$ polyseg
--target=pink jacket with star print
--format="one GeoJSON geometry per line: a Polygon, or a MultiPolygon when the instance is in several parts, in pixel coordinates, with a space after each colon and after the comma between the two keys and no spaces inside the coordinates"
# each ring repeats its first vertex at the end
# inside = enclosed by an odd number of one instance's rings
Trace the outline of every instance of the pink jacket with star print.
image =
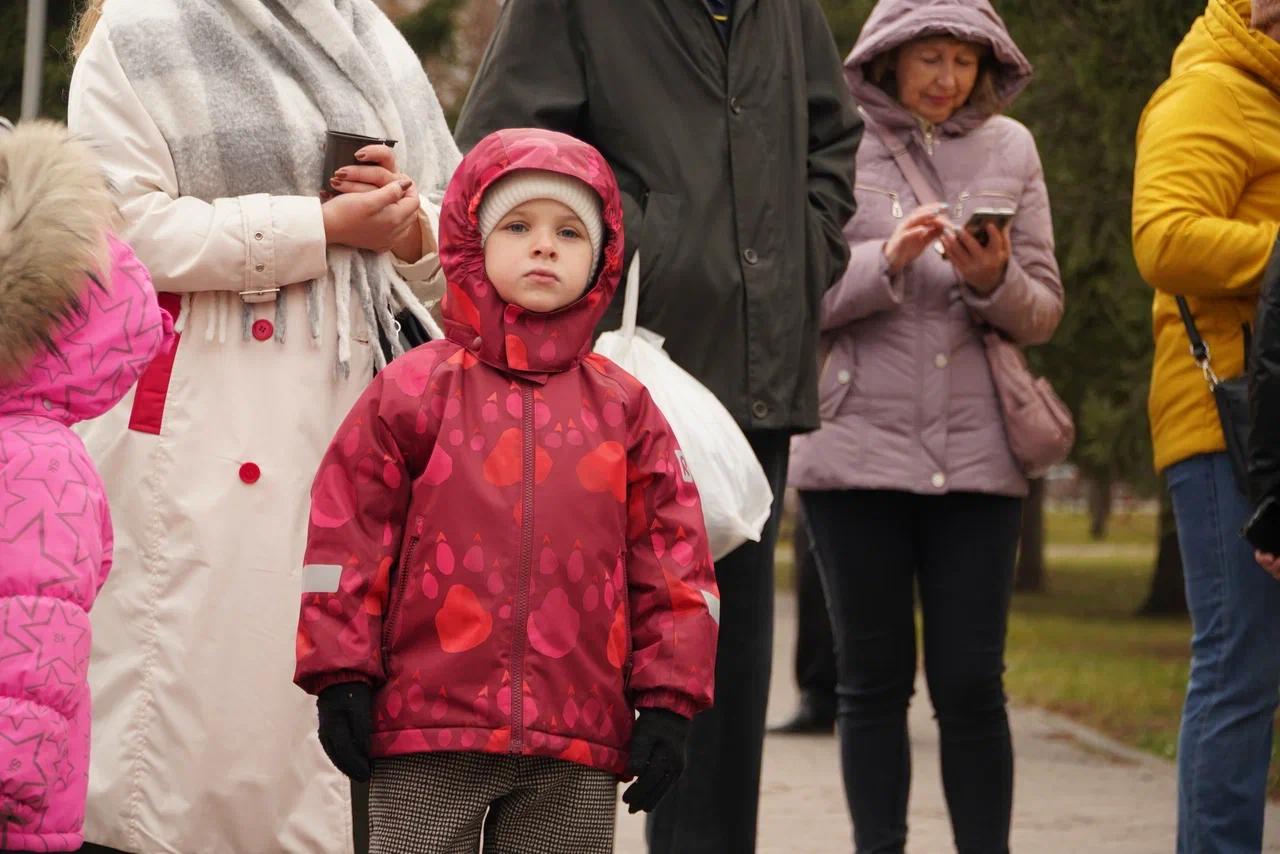
{"type": "Polygon", "coordinates": [[[591,353],[592,331],[619,284],[623,240],[621,200],[610,168],[594,148],[565,135],[538,129],[497,132],[479,143],[458,167],[443,204],[440,246],[448,286],[444,309],[447,338],[414,349],[379,374],[340,427],[314,481],[294,681],[313,694],[335,683],[358,680],[375,686],[373,756],[449,750],[552,756],[621,774],[626,765],[635,707],[660,707],[688,717],[711,704],[717,627],[718,595],[697,495],[668,424],[640,383],[605,358],[591,353]],[[487,279],[475,212],[489,184],[518,169],[550,170],[582,179],[601,195],[607,235],[598,279],[579,300],[553,313],[535,314],[503,302],[487,279]]]}
{"type": "Polygon", "coordinates": [[[112,206],[101,174],[90,151],[52,123],[36,123],[0,136],[0,391],[0,851],[71,851],[81,847],[88,771],[90,703],[87,675],[90,647],[89,610],[111,566],[112,532],[103,485],[71,424],[100,415],[121,399],[173,333],[169,317],[159,309],[149,276],[127,245],[107,235],[112,206]]]}

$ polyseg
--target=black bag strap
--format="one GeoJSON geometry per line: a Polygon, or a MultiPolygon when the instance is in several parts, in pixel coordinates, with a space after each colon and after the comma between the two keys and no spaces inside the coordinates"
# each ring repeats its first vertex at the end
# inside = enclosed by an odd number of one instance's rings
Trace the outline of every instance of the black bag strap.
{"type": "Polygon", "coordinates": [[[1197,365],[1202,371],[1211,392],[1215,391],[1220,383],[1219,379],[1212,368],[1209,347],[1200,334],[1195,322],[1187,301],[1183,296],[1177,295],[1175,299],[1191,345],[1191,353],[1197,365]]]}
{"type": "Polygon", "coordinates": [[[1175,298],[1180,315],[1191,343],[1191,350],[1193,357],[1198,364],[1206,363],[1209,359],[1209,350],[1198,330],[1186,299],[1180,295],[1175,298]]]}
{"type": "MultiPolygon", "coordinates": [[[[1212,368],[1209,347],[1200,334],[1186,299],[1180,295],[1174,297],[1191,345],[1191,353],[1196,363],[1201,369],[1212,392],[1221,382],[1212,368]]],[[[1250,324],[1242,324],[1242,330],[1244,349],[1244,364],[1247,372],[1250,359],[1252,340],[1252,330],[1250,324]]]]}

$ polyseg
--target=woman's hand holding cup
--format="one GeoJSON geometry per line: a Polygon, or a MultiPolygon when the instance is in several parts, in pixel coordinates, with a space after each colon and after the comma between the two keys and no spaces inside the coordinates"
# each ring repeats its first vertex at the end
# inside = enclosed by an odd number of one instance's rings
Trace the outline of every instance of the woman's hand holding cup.
{"type": "Polygon", "coordinates": [[[883,250],[892,275],[898,275],[932,243],[944,233],[949,224],[944,214],[947,204],[939,203],[920,207],[900,222],[892,235],[886,243],[883,250]]]}
{"type": "Polygon", "coordinates": [[[417,260],[405,248],[415,241],[419,248],[417,257],[421,258],[421,240],[418,222],[419,198],[412,180],[400,179],[368,192],[355,192],[336,196],[321,204],[327,243],[344,245],[380,253],[392,251],[404,260],[410,261],[417,260]]]}
{"type": "Polygon", "coordinates": [[[330,179],[330,185],[337,194],[323,203],[327,241],[379,252],[390,251],[403,261],[413,263],[423,256],[422,233],[418,223],[419,197],[411,179],[397,171],[394,150],[385,145],[368,145],[355,154],[360,164],[340,167],[330,179]],[[400,188],[400,193],[388,188],[400,188]],[[364,222],[353,221],[364,217],[364,222]]]}

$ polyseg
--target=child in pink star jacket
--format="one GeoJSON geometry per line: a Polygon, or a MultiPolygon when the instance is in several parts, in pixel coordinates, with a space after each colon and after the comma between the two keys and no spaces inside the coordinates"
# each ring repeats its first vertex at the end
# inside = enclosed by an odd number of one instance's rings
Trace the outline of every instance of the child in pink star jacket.
{"type": "Polygon", "coordinates": [[[718,597],[697,494],[670,428],[642,385],[608,360],[590,352],[593,331],[618,286],[622,264],[622,210],[614,176],[597,150],[566,135],[540,130],[508,130],[486,137],[461,163],[449,188],[441,216],[441,259],[449,285],[443,308],[447,338],[412,350],[379,374],[340,427],[314,482],[294,681],[319,697],[321,741],[337,766],[355,779],[371,776],[371,851],[477,849],[483,825],[487,851],[611,851],[616,777],[638,776],[624,797],[634,809],[650,809],[680,774],[688,719],[711,704],[718,597]]]}
{"type": "Polygon", "coordinates": [[[81,848],[89,759],[90,698],[87,676],[90,647],[89,611],[112,564],[112,531],[104,489],[91,460],[70,425],[102,414],[120,400],[172,336],[171,318],[158,307],[149,275],[127,246],[107,234],[113,208],[104,179],[90,150],[53,123],[39,122],[0,131],[0,851],[73,851],[81,848]]]}

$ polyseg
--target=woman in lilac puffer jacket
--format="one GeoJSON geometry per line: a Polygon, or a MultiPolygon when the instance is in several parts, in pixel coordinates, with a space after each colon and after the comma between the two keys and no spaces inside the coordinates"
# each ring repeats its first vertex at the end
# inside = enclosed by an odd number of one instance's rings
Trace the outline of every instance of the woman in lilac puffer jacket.
{"type": "Polygon", "coordinates": [[[87,674],[91,640],[89,612],[112,563],[112,529],[103,484],[71,424],[100,415],[124,397],[153,358],[172,338],[172,320],[159,308],[149,275],[128,246],[106,233],[114,209],[102,173],[89,148],[52,123],[38,121],[0,134],[0,851],[75,851],[81,847],[88,773],[90,702],[87,674]]]}
{"type": "Polygon", "coordinates": [[[844,229],[853,253],[847,271],[825,296],[822,328],[827,349],[820,381],[821,430],[793,441],[790,484],[800,489],[835,628],[838,663],[838,717],[846,787],[858,852],[903,851],[910,763],[906,721],[917,666],[912,589],[919,584],[928,686],[939,723],[944,782],[957,848],[965,852],[1007,852],[1012,795],[1012,756],[1002,680],[1007,611],[1026,481],[1011,453],[980,336],[988,324],[1021,345],[1047,342],[1062,316],[1063,294],[1054,254],[1049,204],[1035,142],[1024,126],[1000,114],[1029,81],[1031,69],[987,0],[881,0],[845,64],[850,90],[870,119],[906,150],[950,210],[918,200],[879,135],[869,126],[857,153],[857,214],[844,229]],[[987,227],[983,246],[962,227],[979,208],[1015,208],[1010,228],[987,227]]]}

